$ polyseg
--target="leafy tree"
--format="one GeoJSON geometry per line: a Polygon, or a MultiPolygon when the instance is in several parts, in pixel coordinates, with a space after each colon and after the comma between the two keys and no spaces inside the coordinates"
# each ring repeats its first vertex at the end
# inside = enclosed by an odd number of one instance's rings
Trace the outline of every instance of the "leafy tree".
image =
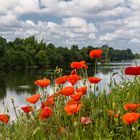
{"type": "MultiPolygon", "coordinates": [[[[90,51],[97,48],[90,46],[79,48],[78,45],[72,45],[71,48],[63,47],[64,46],[57,47],[53,44],[52,43],[46,44],[42,39],[39,43],[34,36],[32,36],[24,39],[17,38],[13,41],[7,42],[5,38],[0,37],[0,69],[11,69],[20,68],[33,67],[35,66],[40,67],[44,67],[48,65],[53,66],[65,66],[69,65],[72,61],[80,61],[84,60],[88,63],[90,63],[94,64],[95,60],[96,59],[90,59],[89,55],[90,51]]],[[[102,61],[104,64],[104,61],[116,61],[133,59],[134,55],[130,49],[124,50],[120,50],[112,48],[107,45],[104,45],[100,47],[103,50],[102,61]]]]}

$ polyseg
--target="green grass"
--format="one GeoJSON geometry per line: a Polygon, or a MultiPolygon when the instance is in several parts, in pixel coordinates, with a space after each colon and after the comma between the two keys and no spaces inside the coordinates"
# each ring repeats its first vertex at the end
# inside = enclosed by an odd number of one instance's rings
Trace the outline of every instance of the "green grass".
{"type": "MultiPolygon", "coordinates": [[[[140,140],[140,121],[130,125],[126,125],[122,120],[122,116],[127,112],[130,112],[123,109],[123,105],[127,103],[140,103],[140,78],[138,77],[132,81],[128,81],[124,80],[121,84],[110,85],[110,92],[107,96],[105,91],[101,92],[96,96],[91,92],[89,96],[85,96],[81,99],[82,105],[80,112],[70,116],[64,111],[64,104],[63,100],[57,99],[56,103],[53,107],[53,115],[43,121],[38,120],[37,115],[38,117],[38,112],[34,110],[34,115],[30,113],[30,117],[25,115],[25,113],[20,113],[19,120],[7,125],[0,123],[0,140],[140,140]],[[92,121],[90,124],[84,125],[80,123],[80,119],[82,116],[86,117],[90,117],[92,121]],[[120,116],[116,118],[112,116],[107,115],[109,110],[113,110],[115,114],[119,114],[120,116]],[[60,127],[62,130],[64,131],[60,131],[60,127]]],[[[136,112],[140,112],[139,108],[136,112]]]]}

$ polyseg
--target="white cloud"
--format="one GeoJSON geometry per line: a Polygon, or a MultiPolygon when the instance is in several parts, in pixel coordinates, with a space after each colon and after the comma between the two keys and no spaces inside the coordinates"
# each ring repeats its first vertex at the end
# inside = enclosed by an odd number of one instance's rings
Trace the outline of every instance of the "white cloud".
{"type": "Polygon", "coordinates": [[[134,28],[132,29],[136,28],[140,28],[140,12],[139,14],[135,13],[133,13],[133,15],[126,18],[122,20],[124,25],[126,25],[126,27],[130,28],[134,28]]]}
{"type": "Polygon", "coordinates": [[[140,0],[128,0],[129,4],[129,6],[135,9],[139,9],[140,11],[140,0]]]}
{"type": "Polygon", "coordinates": [[[39,2],[38,0],[22,0],[16,1],[18,0],[13,0],[3,1],[1,0],[0,3],[0,13],[4,13],[18,15],[28,13],[40,13],[57,15],[64,16],[73,16],[73,15],[82,17],[89,16],[93,16],[93,14],[96,15],[96,14],[105,10],[109,10],[113,8],[118,5],[122,4],[125,0],[113,0],[113,3],[112,0],[72,0],[67,2],[62,0],[41,0],[42,9],[40,9],[39,2]]]}
{"type": "Polygon", "coordinates": [[[0,26],[4,25],[7,26],[14,26],[17,22],[17,18],[13,15],[12,15],[8,14],[10,15],[0,16],[0,26]]]}
{"type": "Polygon", "coordinates": [[[32,36],[32,35],[36,36],[39,40],[43,38],[46,42],[48,42],[52,41],[53,43],[58,42],[62,44],[65,43],[63,42],[70,44],[70,42],[77,42],[85,40],[93,39],[93,41],[96,37],[95,33],[98,31],[93,23],[87,23],[87,21],[81,18],[76,17],[72,17],[70,18],[64,18],[62,23],[58,24],[58,23],[42,21],[39,21],[36,23],[31,20],[21,21],[16,20],[18,23],[18,28],[12,29],[12,31],[10,30],[3,32],[0,31],[1,34],[8,39],[13,39],[17,37],[26,38],[24,37],[32,36]],[[65,40],[69,40],[69,42],[67,41],[65,40]]]}
{"type": "Polygon", "coordinates": [[[139,44],[140,43],[140,39],[134,38],[129,41],[133,43],[138,43],[139,44]]]}
{"type": "Polygon", "coordinates": [[[69,18],[65,18],[63,19],[64,25],[64,26],[73,27],[81,27],[86,26],[87,23],[86,22],[84,19],[77,17],[73,17],[69,18]]]}
{"type": "Polygon", "coordinates": [[[109,33],[105,34],[107,35],[100,36],[100,40],[103,41],[109,41],[113,40],[112,35],[109,33]]]}
{"type": "Polygon", "coordinates": [[[98,16],[104,17],[115,16],[123,15],[125,11],[125,15],[126,14],[130,12],[130,9],[126,7],[119,7],[121,6],[111,9],[103,11],[99,13],[98,12],[98,16]]]}
{"type": "Polygon", "coordinates": [[[94,33],[90,33],[88,37],[91,39],[96,39],[96,35],[94,33]]]}
{"type": "MultiPolygon", "coordinates": [[[[11,14],[18,15],[28,13],[40,13],[57,15],[62,16],[74,16],[72,15],[83,17],[89,16],[93,17],[97,15],[96,14],[108,16],[108,15],[113,16],[119,14],[123,14],[123,10],[126,14],[126,12],[130,12],[128,8],[123,6],[125,4],[125,0],[113,0],[113,3],[112,0],[72,0],[67,2],[62,0],[41,0],[41,4],[43,8],[40,9],[39,0],[22,0],[16,1],[18,0],[13,0],[3,1],[1,0],[0,3],[0,13],[11,14]]],[[[140,1],[138,0],[128,0],[128,5],[132,7],[140,7],[140,1]]]]}
{"type": "Polygon", "coordinates": [[[15,0],[11,0],[5,1],[1,0],[0,3],[0,12],[2,12],[6,14],[4,15],[9,14],[18,15],[20,14],[33,12],[37,12],[39,8],[38,1],[39,0],[18,0],[20,1],[15,0]]]}
{"type": "Polygon", "coordinates": [[[113,40],[128,40],[128,41],[132,39],[132,38],[136,36],[136,31],[134,30],[124,30],[121,29],[117,30],[111,33],[107,33],[107,34],[100,37],[100,40],[103,40],[101,41],[106,40],[110,41],[113,40]]]}
{"type": "Polygon", "coordinates": [[[34,22],[30,20],[26,20],[25,24],[29,25],[30,26],[35,26],[34,22]]]}
{"type": "Polygon", "coordinates": [[[72,0],[78,3],[79,1],[79,6],[80,4],[81,8],[82,6],[85,11],[89,10],[93,10],[94,7],[95,11],[97,9],[104,9],[113,7],[124,2],[124,0],[113,0],[113,3],[112,0],[72,0]]]}

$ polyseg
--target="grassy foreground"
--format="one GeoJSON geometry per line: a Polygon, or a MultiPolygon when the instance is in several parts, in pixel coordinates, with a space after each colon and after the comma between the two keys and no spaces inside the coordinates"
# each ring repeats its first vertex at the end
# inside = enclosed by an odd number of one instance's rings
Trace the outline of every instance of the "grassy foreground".
{"type": "MultiPolygon", "coordinates": [[[[42,121],[38,120],[37,114],[34,110],[30,115],[22,112],[17,121],[7,125],[0,123],[0,140],[57,140],[55,139],[62,140],[119,140],[140,140],[140,120],[132,124],[128,125],[123,122],[122,117],[126,112],[132,112],[128,110],[126,111],[123,106],[127,103],[133,103],[137,104],[140,103],[140,78],[138,77],[131,81],[127,81],[123,80],[121,84],[110,85],[110,92],[106,97],[106,92],[99,92],[98,96],[95,96],[94,93],[91,93],[87,96],[81,99],[82,105],[80,111],[72,115],[68,115],[64,110],[64,102],[63,98],[57,99],[53,107],[53,115],[50,117],[42,121]],[[87,124],[81,123],[81,117],[89,117],[90,119],[89,124],[87,121],[87,124]]],[[[135,111],[140,113],[140,108],[135,111]]]]}
{"type": "MultiPolygon", "coordinates": [[[[22,111],[18,116],[16,112],[16,107],[13,99],[12,101],[15,113],[18,119],[14,122],[10,122],[7,114],[0,114],[0,140],[67,140],[140,140],[140,77],[137,75],[140,75],[140,67],[129,67],[125,69],[125,75],[133,75],[135,76],[133,80],[125,79],[127,78],[118,74],[115,74],[110,77],[109,92],[105,89],[108,87],[104,87],[105,90],[103,91],[98,90],[98,84],[102,79],[100,78],[88,76],[87,71],[88,67],[85,60],[79,62],[72,62],[71,65],[72,70],[70,75],[61,76],[61,69],[56,69],[57,78],[51,78],[54,79],[52,83],[49,79],[41,79],[34,82],[39,88],[38,94],[36,94],[26,98],[27,106],[21,107],[22,111]],[[49,96],[46,89],[51,83],[53,94],[49,96]],[[113,76],[119,76],[123,79],[118,83],[114,80],[113,81],[113,76]],[[41,103],[39,107],[35,104],[41,99],[41,103]],[[69,86],[65,86],[66,83],[72,84],[69,86]],[[82,86],[78,83],[81,79],[82,86]]],[[[102,52],[101,48],[90,52],[90,58],[95,59],[95,74],[97,69],[97,60],[101,58],[102,52]]]]}

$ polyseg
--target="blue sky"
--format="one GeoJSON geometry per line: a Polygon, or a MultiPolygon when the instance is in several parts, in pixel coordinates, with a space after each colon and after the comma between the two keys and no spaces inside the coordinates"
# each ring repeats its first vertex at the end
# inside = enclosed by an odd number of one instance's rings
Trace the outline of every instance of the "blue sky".
{"type": "Polygon", "coordinates": [[[116,49],[124,49],[131,48],[133,52],[140,52],[140,0],[8,0],[6,1],[0,0],[0,36],[4,37],[8,40],[12,40],[18,37],[23,38],[34,35],[38,40],[44,39],[45,43],[53,43],[57,46],[65,46],[69,47],[73,44],[78,44],[80,47],[90,45],[96,46],[100,46],[105,43],[116,49]]]}

